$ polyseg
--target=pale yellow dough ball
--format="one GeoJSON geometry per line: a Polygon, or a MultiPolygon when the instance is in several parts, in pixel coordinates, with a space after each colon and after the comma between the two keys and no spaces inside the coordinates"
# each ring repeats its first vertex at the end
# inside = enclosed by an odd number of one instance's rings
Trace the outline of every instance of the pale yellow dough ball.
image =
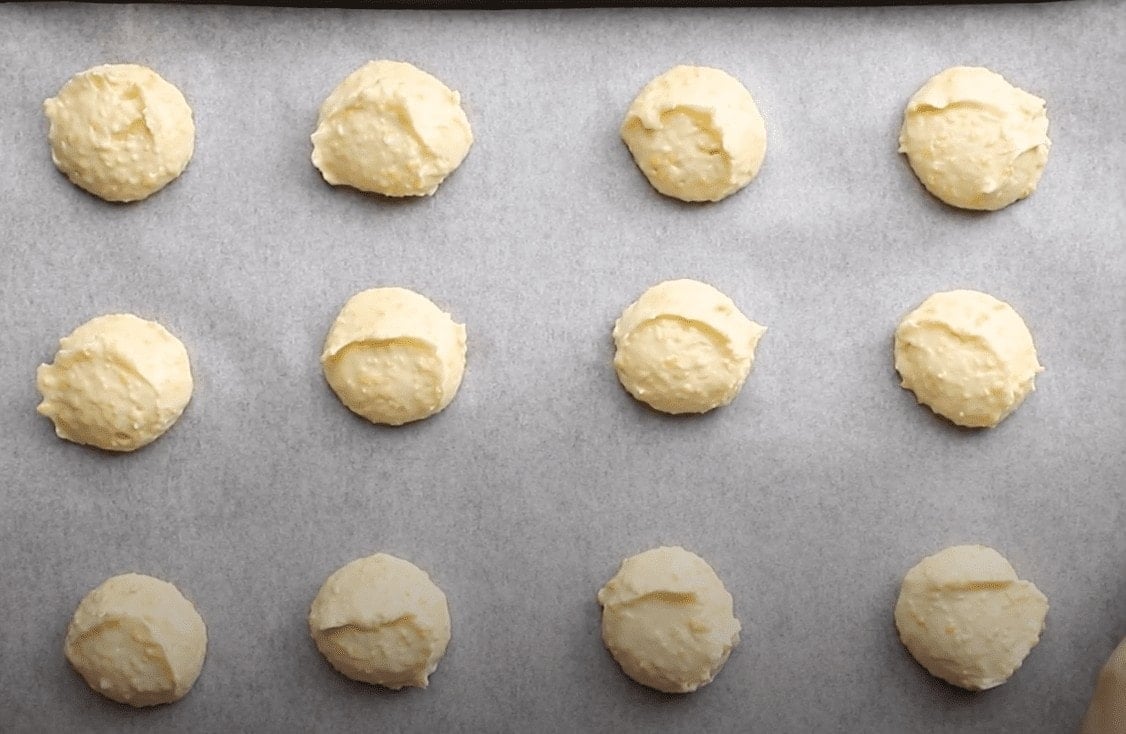
{"type": "Polygon", "coordinates": [[[37,371],[37,387],[43,398],[37,409],[39,413],[51,419],[60,438],[110,451],[132,451],[147,445],[162,435],[179,419],[192,395],[193,381],[187,352],[182,342],[157,323],[129,314],[112,314],[93,318],[59,341],[59,348],[52,363],[40,365],[37,371]]]}
{"type": "Polygon", "coordinates": [[[659,411],[672,414],[703,413],[730,403],[742,388],[752,368],[755,349],[766,329],[747,318],[728,297],[710,285],[694,280],[683,279],[662,282],[645,291],[616,321],[612,334],[616,348],[614,366],[620,382],[633,397],[659,411]]]}
{"type": "Polygon", "coordinates": [[[56,96],[45,101],[43,107],[50,124],[49,139],[54,163],[75,185],[107,201],[128,202],[144,199],[161,189],[181,174],[191,159],[194,148],[195,129],[191,110],[180,90],[148,67],[132,64],[114,64],[94,67],[75,75],[60,90],[56,96]]]}
{"type": "Polygon", "coordinates": [[[712,681],[724,666],[733,648],[738,644],[741,625],[734,615],[732,597],[709,564],[697,555],[677,546],[656,548],[625,559],[616,575],[598,592],[597,599],[602,608],[602,637],[605,645],[626,675],[641,684],[668,693],[689,693],[712,681]]]}
{"type": "Polygon", "coordinates": [[[636,163],[654,188],[662,194],[688,202],[719,201],[745,187],[759,172],[766,151],[766,133],[764,121],[750,93],[742,83],[724,71],[710,67],[681,65],[672,68],[649,82],[634,99],[621,126],[620,132],[636,163]]]}
{"type": "Polygon", "coordinates": [[[908,101],[899,138],[899,152],[906,154],[912,169],[928,191],[947,204],[970,210],[998,210],[1028,196],[1035,190],[1046,164],[1051,143],[1047,135],[1048,125],[1044,100],[1013,86],[1000,75],[983,67],[951,67],[931,78],[908,101]]]}
{"type": "Polygon", "coordinates": [[[424,296],[404,288],[391,287],[365,290],[350,298],[338,315],[327,336],[321,358],[324,374],[329,385],[346,407],[374,424],[398,425],[426,418],[444,409],[454,398],[462,381],[466,360],[466,329],[424,296]]]}
{"type": "Polygon", "coordinates": [[[979,545],[952,546],[924,559],[906,573],[894,613],[895,623],[903,643],[914,658],[933,675],[959,687],[971,690],[985,690],[1004,684],[1021,665],[1040,637],[1048,609],[1047,599],[1031,582],[1019,579],[1010,563],[994,549],[979,545]]]}
{"type": "Polygon", "coordinates": [[[902,387],[912,391],[919,402],[958,425],[966,427],[994,427],[1015,410],[1035,388],[1034,377],[1044,369],[1038,361],[1032,337],[1023,319],[1007,304],[985,293],[968,289],[935,293],[903,318],[896,330],[894,347],[895,367],[902,379],[902,387]]]}
{"type": "Polygon", "coordinates": [[[313,602],[308,619],[311,634],[319,651],[334,668],[348,678],[397,690],[409,686],[427,688],[429,677],[436,669],[447,648],[452,632],[446,596],[426,573],[410,562],[382,553],[350,562],[333,573],[324,583],[313,602]]]}
{"type": "Polygon", "coordinates": [[[203,620],[190,601],[172,584],[149,576],[131,573],[111,577],[86,595],[77,608],[68,629],[65,644],[65,656],[93,690],[112,700],[138,707],[175,702],[187,694],[200,674],[206,653],[207,635],[203,620]]]}
{"type": "Polygon", "coordinates": [[[469,121],[460,103],[459,95],[433,76],[406,62],[383,60],[369,62],[350,74],[334,89],[321,106],[316,130],[311,137],[314,148],[311,160],[327,182],[393,197],[430,195],[464,160],[473,142],[469,121]]]}

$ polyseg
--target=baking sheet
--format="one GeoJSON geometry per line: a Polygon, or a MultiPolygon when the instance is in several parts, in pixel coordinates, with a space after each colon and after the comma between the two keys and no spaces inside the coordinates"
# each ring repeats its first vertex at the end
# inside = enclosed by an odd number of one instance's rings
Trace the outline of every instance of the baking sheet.
{"type": "Polygon", "coordinates": [[[458,731],[1065,732],[1075,727],[1102,661],[1126,630],[1124,306],[1126,133],[1120,123],[1126,6],[1108,1],[1025,6],[453,13],[45,4],[0,6],[0,227],[7,252],[0,273],[0,393],[4,488],[0,495],[0,721],[5,731],[458,731]],[[993,215],[957,212],[927,197],[894,149],[903,103],[929,75],[956,63],[988,65],[1048,101],[1054,147],[1038,193],[993,215]],[[411,60],[461,92],[478,141],[464,164],[431,199],[389,202],[325,185],[308,160],[317,107],[331,87],[366,59],[383,57],[411,60]],[[197,390],[182,420],[161,440],[134,455],[112,456],[60,441],[35,410],[34,370],[76,324],[111,310],[159,319],[189,347],[197,390]],[[922,556],[964,541],[994,545],[1050,597],[1044,638],[1009,684],[985,694],[964,694],[929,677],[900,647],[890,615],[902,574],[922,556]],[[72,186],[51,166],[40,105],[75,71],[112,60],[145,62],[181,88],[196,112],[196,156],[181,179],[140,205],[106,205],[72,186]],[[628,681],[600,646],[595,594],[623,557],[659,544],[682,544],[710,560],[733,594],[744,637],[717,681],[690,697],[663,697],[628,681]],[[442,415],[398,430],[373,427],[347,413],[321,379],[318,349],[337,310],[353,292],[380,284],[406,285],[430,296],[469,326],[469,365],[459,396],[442,415]],[[899,317],[934,290],[976,287],[1011,302],[1029,323],[1046,369],[1026,405],[993,432],[959,431],[934,418],[896,385],[890,337],[899,317]],[[752,376],[734,405],[700,418],[674,419],[643,410],[618,386],[611,366],[611,322],[648,285],[677,276],[710,281],[767,328],[752,376]],[[616,135],[625,107],[647,79],[681,61],[724,67],[752,89],[768,124],[769,148],[761,176],[744,191],[715,206],[683,206],[651,191],[616,135]],[[308,639],[304,615],[323,578],[344,562],[377,551],[393,552],[427,569],[450,598],[454,639],[428,690],[391,694],[338,677],[308,639]],[[172,580],[198,605],[211,635],[205,670],[190,695],[175,706],[135,712],[91,693],[60,654],[66,625],[81,595],[108,576],[132,570],[172,580]]]}

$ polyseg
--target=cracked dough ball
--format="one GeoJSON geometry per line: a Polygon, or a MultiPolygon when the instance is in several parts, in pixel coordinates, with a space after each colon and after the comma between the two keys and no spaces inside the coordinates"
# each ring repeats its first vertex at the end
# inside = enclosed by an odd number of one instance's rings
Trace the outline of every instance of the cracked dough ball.
{"type": "Polygon", "coordinates": [[[374,423],[396,426],[426,418],[441,411],[452,401],[460,386],[466,362],[466,326],[457,323],[427,298],[404,288],[390,287],[366,290],[351,297],[338,315],[327,336],[321,359],[326,380],[343,404],[357,414],[374,423]]]}
{"type": "Polygon", "coordinates": [[[66,635],[65,654],[71,664],[93,690],[115,701],[139,707],[175,702],[187,694],[200,674],[207,648],[207,635],[204,622],[190,601],[171,583],[148,576],[131,573],[112,577],[87,594],[77,608],[66,635]]]}
{"type": "Polygon", "coordinates": [[[673,68],[649,82],[634,99],[621,126],[621,135],[638,166],[654,188],[662,194],[688,202],[719,201],[743,188],[757,175],[765,156],[766,134],[764,122],[750,93],[739,81],[722,70],[706,67],[681,65],[673,68]]]}
{"type": "Polygon", "coordinates": [[[902,379],[902,387],[912,391],[919,402],[958,425],[966,427],[994,427],[1016,409],[1035,388],[1034,377],[1044,369],[1038,362],[1031,334],[1022,318],[1007,304],[985,293],[969,290],[935,293],[902,319],[895,333],[895,367],[902,379]]]}
{"type": "Polygon", "coordinates": [[[193,383],[187,351],[181,341],[159,324],[128,314],[112,314],[97,317],[80,326],[61,340],[53,363],[40,365],[37,371],[37,387],[43,398],[37,409],[39,413],[51,419],[60,438],[110,451],[133,451],[150,443],[165,433],[181,416],[192,395],[193,383]]]}
{"type": "Polygon", "coordinates": [[[350,562],[329,576],[313,601],[308,621],[311,634],[318,649],[333,667],[348,678],[397,690],[407,686],[425,687],[445,652],[451,636],[450,618],[446,597],[425,572],[409,562],[390,555],[380,553],[350,562]]]}
{"type": "Polygon", "coordinates": [[[1102,668],[1099,673],[1095,689],[1087,711],[1083,720],[1080,734],[1123,734],[1126,730],[1126,639],[1123,639],[1102,668]]]}
{"type": "Polygon", "coordinates": [[[1015,87],[998,74],[983,67],[952,67],[929,79],[908,101],[899,138],[899,152],[906,154],[911,168],[929,192],[949,205],[972,210],[998,210],[1030,195],[1035,189],[1045,167],[1051,143],[1047,135],[1048,125],[1044,100],[1015,87]]]}
{"type": "Polygon", "coordinates": [[[369,62],[346,77],[325,100],[320,109],[317,128],[311,138],[314,148],[311,160],[327,182],[393,197],[433,195],[444,179],[459,166],[468,153],[473,137],[468,119],[460,104],[460,97],[435,77],[405,62],[383,60],[369,62]]]}
{"type": "Polygon", "coordinates": [[[741,625],[734,615],[732,597],[708,563],[698,556],[680,547],[659,547],[623,560],[617,574],[598,592],[597,599],[602,608],[602,637],[605,645],[626,674],[639,683],[667,693],[685,693],[694,691],[712,681],[722,668],[739,639],[741,625]]]}
{"type": "Polygon", "coordinates": [[[741,389],[752,368],[755,349],[765,329],[742,314],[731,299],[710,285],[694,280],[683,279],[663,282],[650,288],[625,310],[614,326],[613,337],[616,347],[614,365],[620,382],[633,397],[666,414],[702,413],[730,403],[741,389]]]}
{"type": "Polygon", "coordinates": [[[193,155],[195,131],[191,110],[181,92],[151,69],[133,63],[95,66],[72,77],[54,97],[44,101],[43,109],[50,123],[49,138],[54,163],[75,185],[107,201],[128,202],[144,199],[161,189],[181,174],[193,155]]]}
{"type": "Polygon", "coordinates": [[[933,675],[967,690],[985,690],[1004,684],[1020,666],[1033,647],[1038,643],[1048,609],[1047,598],[1030,582],[1019,579],[1010,563],[994,549],[980,545],[952,546],[924,559],[905,575],[894,613],[895,622],[902,642],[914,658],[933,675]]]}

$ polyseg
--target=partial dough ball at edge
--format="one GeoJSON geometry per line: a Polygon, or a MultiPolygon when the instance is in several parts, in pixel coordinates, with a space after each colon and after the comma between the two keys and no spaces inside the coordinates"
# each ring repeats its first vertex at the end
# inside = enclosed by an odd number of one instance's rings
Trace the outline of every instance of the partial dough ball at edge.
{"type": "Polygon", "coordinates": [[[1080,734],[1121,734],[1126,728],[1126,638],[1124,638],[1115,649],[1099,671],[1095,687],[1081,726],[1080,734]]]}

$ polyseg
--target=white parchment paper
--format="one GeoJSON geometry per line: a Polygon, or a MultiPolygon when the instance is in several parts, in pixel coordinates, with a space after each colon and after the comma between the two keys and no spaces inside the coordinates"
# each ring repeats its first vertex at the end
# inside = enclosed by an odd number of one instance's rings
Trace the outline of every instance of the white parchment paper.
{"type": "Polygon", "coordinates": [[[1126,128],[1122,127],[1126,5],[1092,0],[1038,5],[891,8],[402,12],[48,4],[0,5],[0,335],[0,469],[0,729],[7,731],[401,731],[1067,732],[1077,726],[1098,667],[1126,630],[1126,543],[1122,514],[1126,469],[1126,256],[1126,128]],[[1053,149],[1040,189],[1031,199],[991,215],[956,212],[927,196],[895,149],[903,103],[931,75],[952,64],[984,64],[1048,101],[1053,149]],[[325,185],[308,160],[318,104],[347,73],[371,58],[409,59],[461,92],[478,142],[433,199],[392,202],[325,185]],[[133,455],[112,456],[61,441],[36,413],[35,366],[52,358],[58,339],[87,318],[119,310],[161,321],[188,345],[197,388],[183,419],[159,442],[133,455]],[[1049,627],[1021,670],[1003,688],[972,696],[934,680],[901,649],[891,617],[901,575],[923,556],[965,541],[994,545],[1050,597],[1049,627]],[[180,180],[139,205],[106,205],[72,186],[51,165],[40,104],[81,68],[119,60],[148,64],[182,89],[197,115],[196,157],[180,180]],[[682,544],[709,559],[733,594],[744,638],[716,682],[690,697],[663,697],[628,681],[601,647],[596,593],[623,557],[659,544],[682,544]],[[470,359],[461,393],[441,416],[399,429],[378,429],[347,413],[323,382],[317,358],[327,327],[350,294],[380,284],[418,289],[468,325],[470,359]],[[1029,323],[1046,369],[1027,403],[993,432],[960,431],[934,417],[896,384],[890,342],[897,320],[932,291],[975,287],[1010,302],[1029,323]],[[732,406],[699,418],[671,419],[643,409],[618,386],[612,368],[611,322],[648,285],[679,276],[713,283],[767,329],[748,385],[732,406]],[[722,66],[750,87],[768,123],[769,148],[761,176],[744,191],[715,206],[684,206],[651,191],[616,134],[627,105],[643,83],[677,62],[722,66]],[[450,597],[454,639],[428,690],[392,694],[342,679],[321,660],[306,632],[307,606],[326,575],[347,561],[382,550],[424,567],[450,597]],[[192,693],[178,705],[136,712],[90,692],[61,655],[65,627],[81,596],[109,575],[134,570],[172,580],[198,605],[211,634],[206,666],[192,693]]]}

